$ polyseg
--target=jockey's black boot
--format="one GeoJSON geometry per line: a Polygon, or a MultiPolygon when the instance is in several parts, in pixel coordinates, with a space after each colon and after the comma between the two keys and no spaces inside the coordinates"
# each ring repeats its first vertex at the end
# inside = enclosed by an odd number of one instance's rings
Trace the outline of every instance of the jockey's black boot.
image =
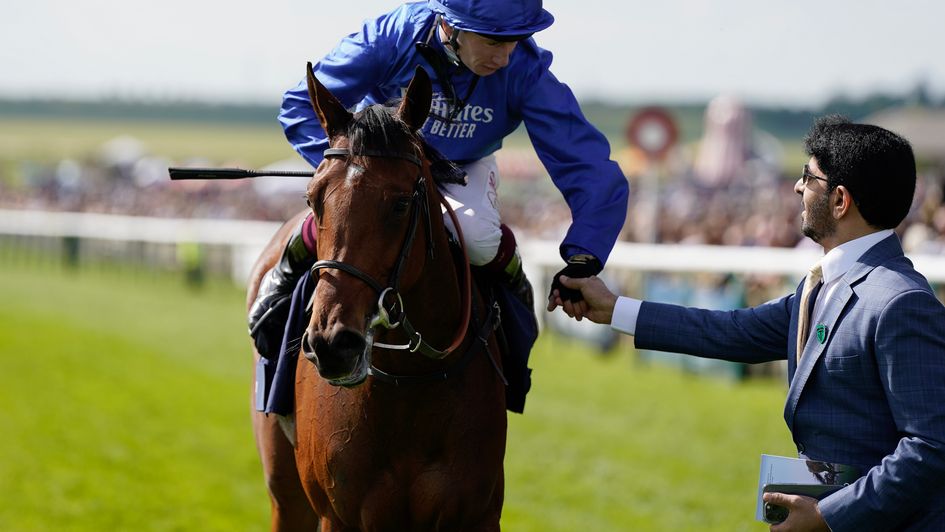
{"type": "Polygon", "coordinates": [[[260,355],[272,359],[278,358],[290,306],[292,294],[298,281],[309,269],[315,261],[315,256],[307,249],[303,236],[304,221],[290,236],[282,255],[276,265],[262,277],[256,299],[249,310],[248,321],[250,334],[260,355]]]}

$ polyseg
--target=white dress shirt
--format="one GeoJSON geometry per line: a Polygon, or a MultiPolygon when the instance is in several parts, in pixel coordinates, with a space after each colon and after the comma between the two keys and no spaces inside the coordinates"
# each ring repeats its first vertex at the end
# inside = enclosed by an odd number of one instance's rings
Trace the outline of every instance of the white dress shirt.
{"type": "MultiPolygon", "coordinates": [[[[817,323],[826,301],[832,296],[844,274],[871,248],[895,232],[891,229],[878,231],[844,243],[831,250],[821,260],[824,285],[820,291],[816,301],[810,323],[817,323]]],[[[626,297],[619,297],[615,305],[611,325],[613,329],[626,334],[634,335],[639,314],[642,304],[642,300],[626,297]]]]}

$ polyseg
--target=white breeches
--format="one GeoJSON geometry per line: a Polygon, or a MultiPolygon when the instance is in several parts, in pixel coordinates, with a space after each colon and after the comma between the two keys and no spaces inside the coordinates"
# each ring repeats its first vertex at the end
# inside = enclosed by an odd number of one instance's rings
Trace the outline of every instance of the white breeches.
{"type": "MultiPolygon", "coordinates": [[[[456,213],[461,229],[469,260],[472,265],[481,266],[490,262],[497,254],[502,236],[498,208],[497,192],[499,180],[495,156],[489,155],[479,160],[461,167],[467,174],[468,183],[464,186],[456,184],[448,184],[442,187],[446,199],[456,213]]],[[[456,234],[452,221],[443,208],[444,218],[447,229],[456,234]]]]}

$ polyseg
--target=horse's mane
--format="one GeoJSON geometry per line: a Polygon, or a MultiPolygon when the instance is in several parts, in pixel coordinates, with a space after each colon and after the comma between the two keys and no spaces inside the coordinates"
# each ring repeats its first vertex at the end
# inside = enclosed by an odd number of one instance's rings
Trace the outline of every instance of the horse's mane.
{"type": "Polygon", "coordinates": [[[400,100],[392,100],[385,104],[375,104],[355,113],[347,128],[346,134],[352,153],[368,150],[393,150],[411,153],[422,153],[430,163],[431,176],[437,184],[466,184],[465,172],[441,154],[424,140],[421,133],[411,131],[408,125],[397,117],[396,113],[400,100]]]}
{"type": "Polygon", "coordinates": [[[348,139],[350,148],[353,153],[365,150],[387,150],[416,151],[418,140],[415,134],[410,130],[408,125],[396,116],[396,106],[389,103],[385,105],[377,104],[367,107],[355,114],[348,126],[346,135],[348,139]]]}

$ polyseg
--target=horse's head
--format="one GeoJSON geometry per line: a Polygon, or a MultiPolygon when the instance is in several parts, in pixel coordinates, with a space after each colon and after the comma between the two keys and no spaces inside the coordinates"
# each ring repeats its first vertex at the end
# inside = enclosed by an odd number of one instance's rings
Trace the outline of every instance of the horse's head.
{"type": "MultiPolygon", "coordinates": [[[[420,278],[425,260],[431,221],[429,198],[435,192],[416,131],[422,127],[429,111],[432,90],[429,78],[422,68],[418,68],[397,109],[374,105],[353,115],[314,77],[309,63],[307,71],[308,89],[317,115],[331,143],[308,188],[307,197],[318,227],[317,255],[320,260],[312,270],[319,280],[313,303],[311,320],[303,338],[303,352],[316,366],[321,376],[336,385],[351,386],[361,382],[367,377],[374,327],[391,326],[401,312],[400,291],[408,291],[420,278]]],[[[437,209],[431,223],[441,225],[442,220],[437,209]]]]}

